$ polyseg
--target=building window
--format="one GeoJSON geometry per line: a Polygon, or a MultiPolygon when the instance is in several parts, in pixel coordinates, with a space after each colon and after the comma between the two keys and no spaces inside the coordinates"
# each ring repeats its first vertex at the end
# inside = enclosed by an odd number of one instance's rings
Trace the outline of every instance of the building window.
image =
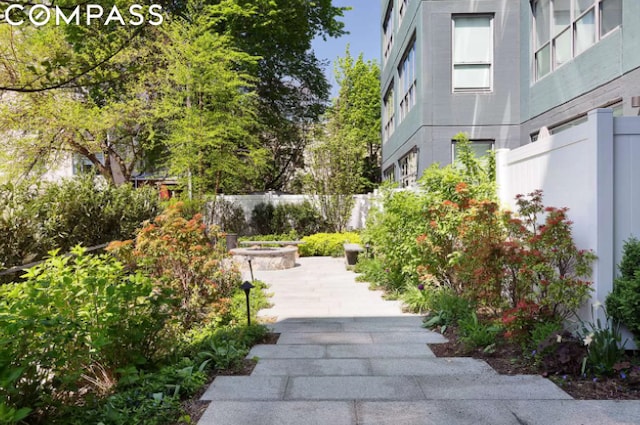
{"type": "MultiPolygon", "coordinates": [[[[86,157],[82,155],[78,154],[74,154],[72,159],[73,171],[73,175],[84,175],[89,174],[94,175],[98,173],[96,166],[86,157]]],[[[104,164],[104,154],[100,152],[95,154],[96,157],[100,163],[104,164]]]]}
{"type": "Polygon", "coordinates": [[[488,15],[469,16],[469,15],[453,17],[453,74],[452,79],[454,91],[486,91],[491,90],[492,86],[493,40],[493,17],[488,15]]]}
{"type": "Polygon", "coordinates": [[[383,143],[385,142],[390,138],[394,131],[395,125],[395,108],[394,97],[393,82],[392,82],[383,99],[383,143]]]}
{"type": "Polygon", "coordinates": [[[395,167],[396,166],[392,165],[391,166],[385,169],[383,173],[383,181],[388,182],[395,182],[395,167]]]}
{"type": "Polygon", "coordinates": [[[599,5],[600,15],[600,36],[602,37],[622,25],[622,0],[602,0],[599,5]]]}
{"type": "Polygon", "coordinates": [[[399,0],[399,26],[405,14],[408,6],[408,0],[399,0]]]}
{"type": "Polygon", "coordinates": [[[416,64],[415,39],[414,39],[407,50],[398,69],[399,79],[399,88],[401,96],[399,104],[399,122],[401,122],[405,119],[409,112],[416,103],[416,64]]]}
{"type": "MultiPolygon", "coordinates": [[[[494,149],[494,141],[489,139],[479,139],[477,140],[470,140],[470,147],[476,158],[482,159],[484,158],[488,158],[488,154],[494,149]]],[[[456,149],[456,142],[452,140],[452,162],[454,163],[459,160],[459,150],[456,149]]]]}
{"type": "Polygon", "coordinates": [[[393,0],[390,0],[386,13],[385,18],[383,25],[383,63],[386,63],[393,47],[394,31],[393,3],[393,0]]]}
{"type": "Polygon", "coordinates": [[[417,178],[418,167],[417,160],[418,156],[416,147],[412,150],[399,161],[400,175],[400,186],[404,188],[415,185],[417,178]]]}
{"type": "Polygon", "coordinates": [[[622,25],[622,0],[534,0],[532,4],[533,8],[534,28],[534,46],[535,80],[540,79],[597,43],[604,36],[622,25]]]}

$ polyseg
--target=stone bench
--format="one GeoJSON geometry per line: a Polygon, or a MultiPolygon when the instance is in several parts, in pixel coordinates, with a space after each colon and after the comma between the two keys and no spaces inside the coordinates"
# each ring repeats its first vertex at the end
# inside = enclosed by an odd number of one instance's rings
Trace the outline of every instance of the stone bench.
{"type": "Polygon", "coordinates": [[[347,266],[353,266],[357,263],[358,255],[363,252],[365,252],[365,250],[360,244],[346,243],[342,246],[344,247],[345,255],[347,266]]]}

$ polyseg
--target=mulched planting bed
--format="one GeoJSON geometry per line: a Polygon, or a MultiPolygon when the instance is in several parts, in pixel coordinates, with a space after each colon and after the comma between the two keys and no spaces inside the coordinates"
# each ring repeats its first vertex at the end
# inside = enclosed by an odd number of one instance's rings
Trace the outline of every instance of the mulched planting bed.
{"type": "Polygon", "coordinates": [[[574,398],[584,400],[640,400],[640,359],[637,354],[629,353],[623,361],[627,362],[631,365],[635,365],[635,369],[624,378],[619,376],[606,378],[606,377],[597,378],[567,375],[549,375],[528,362],[519,346],[502,340],[493,352],[485,352],[481,349],[467,351],[458,338],[458,329],[450,325],[443,334],[450,341],[442,344],[429,344],[430,348],[437,357],[471,357],[484,360],[494,368],[498,373],[508,375],[524,374],[545,376],[574,398]]]}

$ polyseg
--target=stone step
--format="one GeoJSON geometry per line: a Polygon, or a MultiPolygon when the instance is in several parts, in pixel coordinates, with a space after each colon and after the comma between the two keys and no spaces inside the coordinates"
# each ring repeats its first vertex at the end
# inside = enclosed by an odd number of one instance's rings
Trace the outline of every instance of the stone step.
{"type": "Polygon", "coordinates": [[[417,359],[396,358],[382,359],[261,359],[252,372],[252,376],[377,376],[401,376],[412,375],[417,376],[422,375],[427,376],[448,374],[453,375],[480,374],[495,374],[495,372],[486,362],[469,358],[455,358],[447,359],[439,358],[417,359]]]}
{"type": "Polygon", "coordinates": [[[314,332],[289,332],[281,334],[277,344],[362,344],[385,343],[403,344],[410,343],[443,343],[447,340],[440,334],[434,332],[417,330],[419,331],[391,332],[326,332],[322,333],[314,332]]]}
{"type": "Polygon", "coordinates": [[[200,425],[399,425],[475,425],[480,424],[503,425],[538,425],[561,424],[618,425],[638,423],[640,415],[640,401],[584,400],[544,400],[522,401],[480,400],[429,400],[425,401],[363,401],[359,402],[321,401],[251,401],[247,402],[229,401],[212,402],[198,423],[200,425]]]}
{"type": "Polygon", "coordinates": [[[471,375],[423,376],[416,377],[426,399],[489,400],[501,399],[506,400],[524,400],[573,399],[552,382],[538,375],[516,375],[512,376],[502,375],[471,375]]]}
{"type": "Polygon", "coordinates": [[[280,358],[361,358],[435,358],[435,356],[426,344],[419,344],[411,343],[401,345],[397,344],[281,344],[274,344],[257,345],[253,347],[246,358],[251,358],[258,357],[259,359],[280,358]]]}
{"type": "Polygon", "coordinates": [[[485,374],[469,375],[427,376],[239,376],[221,376],[216,378],[202,397],[202,400],[229,401],[268,400],[342,401],[357,400],[414,401],[421,400],[566,400],[572,398],[551,382],[541,377],[528,375],[510,376],[485,374]]]}
{"type": "Polygon", "coordinates": [[[430,332],[421,328],[423,319],[419,316],[407,315],[408,316],[385,317],[350,317],[346,318],[342,317],[326,318],[297,318],[285,319],[267,326],[274,332],[283,333],[293,332],[298,333],[335,332],[343,331],[346,332],[367,332],[371,333],[378,332],[430,332]]]}

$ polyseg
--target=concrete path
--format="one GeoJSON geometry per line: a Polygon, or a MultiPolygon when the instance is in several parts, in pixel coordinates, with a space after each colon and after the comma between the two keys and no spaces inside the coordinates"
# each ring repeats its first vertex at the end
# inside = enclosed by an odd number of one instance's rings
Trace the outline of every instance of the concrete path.
{"type": "Polygon", "coordinates": [[[441,335],[421,328],[421,317],[402,313],[398,302],[383,300],[380,292],[368,291],[367,284],[355,282],[355,273],[345,271],[343,259],[321,258],[301,258],[298,267],[284,271],[256,272],[256,278],[267,282],[273,295],[273,308],[260,312],[261,316],[277,318],[271,328],[282,335],[276,345],[260,345],[253,348],[248,357],[259,357],[259,362],[250,377],[217,377],[201,399],[212,400],[198,425],[383,425],[434,425],[489,424],[493,425],[610,424],[640,424],[640,402],[576,401],[549,381],[538,376],[500,376],[485,362],[468,358],[436,358],[426,344],[445,341],[441,335]]]}

